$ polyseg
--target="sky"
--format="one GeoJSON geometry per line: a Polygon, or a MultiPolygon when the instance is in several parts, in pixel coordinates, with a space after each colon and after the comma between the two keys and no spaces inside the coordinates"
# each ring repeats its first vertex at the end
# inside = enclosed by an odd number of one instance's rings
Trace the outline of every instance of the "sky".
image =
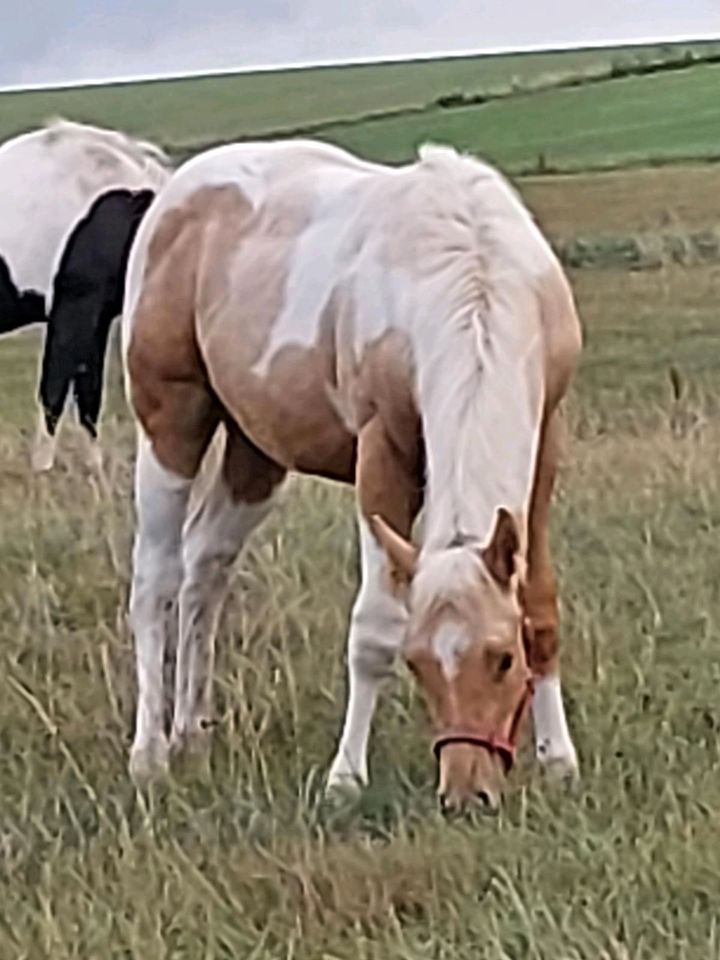
{"type": "Polygon", "coordinates": [[[720,35],[720,0],[352,0],[174,0],[30,0],[5,0],[0,35],[0,85],[30,85],[242,68],[254,66],[509,48],[720,35]]]}

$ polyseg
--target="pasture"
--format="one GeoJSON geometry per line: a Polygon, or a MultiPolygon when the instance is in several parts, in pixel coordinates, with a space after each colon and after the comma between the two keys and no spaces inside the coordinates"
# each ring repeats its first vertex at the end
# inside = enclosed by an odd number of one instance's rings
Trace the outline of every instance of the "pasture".
{"type": "Polygon", "coordinates": [[[322,129],[322,136],[374,159],[403,163],[413,156],[418,145],[428,139],[440,142],[451,142],[459,148],[480,153],[512,172],[534,171],[540,163],[552,170],[567,171],[698,158],[719,159],[720,111],[716,94],[720,85],[720,65],[704,64],[682,72],[669,72],[659,75],[629,77],[577,87],[531,91],[481,104],[369,119],[322,129]],[[684,109],[691,102],[692,110],[684,109]]]}
{"type": "MultiPolygon", "coordinates": [[[[572,277],[586,334],[585,356],[569,404],[570,442],[553,521],[563,600],[565,687],[584,779],[571,794],[539,783],[526,745],[500,818],[445,823],[435,810],[433,774],[422,710],[404,669],[385,691],[371,747],[372,788],[359,800],[339,807],[324,804],[321,783],[338,734],[344,695],[343,642],[357,573],[351,493],[318,481],[293,481],[281,508],[255,537],[235,578],[219,638],[217,731],[211,784],[188,775],[146,799],[135,793],[125,774],[134,696],[133,660],[125,617],[131,532],[132,431],[114,363],[103,429],[110,491],[88,478],[74,444],[62,444],[57,472],[32,478],[27,462],[39,341],[33,332],[0,343],[3,416],[0,425],[0,646],[4,663],[0,676],[0,957],[58,960],[176,958],[451,960],[720,958],[717,901],[720,872],[718,587],[720,508],[718,400],[720,265],[647,271],[579,270],[572,277]]],[[[594,231],[644,232],[712,226],[720,213],[715,169],[699,167],[521,181],[521,188],[553,239],[594,231]]]]}
{"type": "Polygon", "coordinates": [[[0,93],[0,138],[11,136],[58,114],[152,138],[182,158],[204,145],[241,138],[303,134],[327,139],[383,162],[408,161],[420,143],[432,140],[479,152],[512,173],[533,172],[536,168],[567,171],[620,165],[718,159],[720,50],[716,43],[689,44],[492,56],[192,78],[82,88],[0,93]],[[653,64],[665,67],[659,72],[644,72],[653,64]]]}
{"type": "MultiPolygon", "coordinates": [[[[219,639],[218,722],[211,784],[185,776],[147,798],[136,794],[126,774],[134,695],[134,668],[126,616],[132,518],[130,497],[133,437],[114,362],[103,429],[109,488],[101,488],[83,468],[79,444],[62,443],[57,472],[34,478],[27,462],[40,341],[35,331],[0,342],[3,414],[0,420],[0,647],[4,663],[0,675],[0,957],[60,960],[166,958],[340,960],[516,960],[630,960],[720,957],[718,915],[720,782],[717,625],[720,509],[718,401],[720,256],[706,263],[644,270],[578,270],[571,273],[586,334],[585,356],[569,404],[570,440],[553,522],[563,602],[565,688],[584,779],[571,794],[541,784],[526,746],[499,819],[444,823],[434,807],[433,772],[422,709],[404,669],[386,689],[371,745],[372,788],[356,802],[330,807],[322,799],[323,776],[334,750],[344,703],[344,638],[357,572],[351,493],[310,479],[289,483],[282,507],[254,537],[234,580],[219,639]]],[[[181,153],[203,142],[322,124],[321,135],[387,161],[405,159],[423,139],[447,140],[493,157],[514,173],[536,169],[539,155],[556,170],[718,157],[717,64],[552,90],[562,77],[602,72],[623,50],[405,64],[0,95],[0,136],[7,136],[58,112],[154,137],[181,153]],[[494,102],[440,109],[432,102],[455,91],[512,93],[494,102]]],[[[625,238],[686,240],[720,221],[720,173],[715,165],[682,166],[519,179],[520,188],[552,240],[625,238]]]]}

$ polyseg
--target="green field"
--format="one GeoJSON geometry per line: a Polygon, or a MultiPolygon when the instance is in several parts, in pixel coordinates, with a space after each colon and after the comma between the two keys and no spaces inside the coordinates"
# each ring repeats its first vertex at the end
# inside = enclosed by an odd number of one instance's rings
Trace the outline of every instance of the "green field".
{"type": "Polygon", "coordinates": [[[301,130],[347,146],[371,158],[393,162],[411,159],[418,144],[428,140],[447,142],[478,152],[516,172],[536,168],[540,154],[554,168],[573,169],[682,158],[717,158],[720,153],[720,65],[700,63],[684,70],[603,82],[570,89],[541,89],[571,77],[592,77],[616,64],[641,63],[660,58],[678,58],[689,49],[699,56],[717,53],[717,43],[661,47],[629,48],[328,68],[47,91],[0,93],[0,139],[29,128],[56,114],[87,122],[98,122],[152,138],[184,155],[207,143],[301,130]],[[502,100],[477,106],[442,109],[432,106],[439,97],[455,93],[477,94],[504,93],[502,100]]]}
{"type": "Polygon", "coordinates": [[[592,72],[618,58],[655,56],[666,47],[621,48],[598,50],[479,57],[285,71],[229,76],[217,76],[82,88],[0,94],[0,140],[42,122],[50,114],[72,115],[75,119],[115,126],[169,143],[190,143],[297,127],[380,111],[424,106],[438,96],[457,90],[503,89],[513,82],[532,83],[569,74],[592,72]]]}
{"type": "Polygon", "coordinates": [[[703,158],[720,159],[720,65],[699,65],[685,72],[614,80],[578,88],[537,92],[482,105],[430,111],[412,116],[391,117],[322,130],[321,136],[370,158],[392,162],[408,161],[415,155],[417,146],[428,140],[448,144],[482,155],[512,172],[535,170],[541,153],[547,165],[555,169],[568,170],[642,163],[647,161],[703,158]]]}
{"type": "MultiPolygon", "coordinates": [[[[0,647],[4,659],[0,679],[0,960],[582,960],[720,960],[720,731],[718,630],[720,549],[720,264],[643,271],[585,270],[570,273],[587,337],[583,361],[569,401],[570,440],[552,522],[562,597],[565,678],[569,716],[581,758],[582,780],[571,793],[541,783],[526,741],[501,817],[444,823],[434,806],[434,773],[423,710],[404,668],[385,691],[371,744],[372,786],[358,802],[330,808],[322,800],[322,780],[335,746],[344,704],[343,640],[358,573],[351,491],[307,479],[290,482],[278,513],[257,533],[238,569],[221,627],[216,681],[218,721],[211,783],[182,778],[150,799],[135,793],[126,774],[135,689],[131,642],[125,617],[132,531],[131,489],[133,434],[114,363],[103,426],[109,490],[100,488],[83,467],[76,430],[65,430],[56,472],[37,479],[28,469],[39,337],[32,332],[0,341],[3,414],[0,424],[0,647]]],[[[518,185],[553,240],[581,234],[651,234],[713,228],[720,220],[720,167],[696,165],[519,180],[518,185]]],[[[684,116],[693,124],[696,103],[711,111],[713,66],[542,94],[437,115],[514,116],[497,141],[519,167],[541,147],[533,137],[552,126],[564,114],[574,150],[556,157],[572,166],[593,123],[617,134],[584,155],[592,165],[624,151],[619,118],[625,108],[648,155],[665,105],[666,129],[674,136],[684,116]],[[596,106],[569,116],[574,96],[596,106]]],[[[154,131],[137,112],[138,130],[163,136],[220,137],[230,130],[178,102],[154,131]]],[[[415,134],[400,125],[378,148],[403,150],[415,134]]]]}
{"type": "Polygon", "coordinates": [[[371,760],[376,783],[359,803],[335,811],[321,801],[322,776],[333,750],[344,703],[343,638],[357,571],[351,494],[324,483],[294,482],[273,520],[258,534],[239,569],[222,627],[217,678],[219,724],[211,785],[182,781],[146,806],[131,788],[125,772],[135,681],[125,616],[130,536],[131,429],[117,393],[104,424],[112,497],[97,491],[84,473],[72,434],[66,437],[57,473],[32,481],[26,461],[35,361],[34,336],[2,344],[0,374],[6,393],[2,430],[0,565],[2,584],[0,706],[2,815],[0,956],[36,958],[322,958],[454,958],[609,958],[706,960],[718,956],[717,891],[720,875],[720,778],[717,631],[720,508],[718,399],[720,269],[635,274],[585,273],[573,277],[587,333],[586,355],[571,403],[572,439],[553,523],[563,595],[566,681],[570,716],[582,759],[583,783],[569,796],[538,781],[526,748],[500,820],[445,824],[435,812],[426,726],[414,689],[404,672],[388,687],[376,725],[371,760]],[[686,391],[674,402],[668,372],[675,363],[686,391]]]}

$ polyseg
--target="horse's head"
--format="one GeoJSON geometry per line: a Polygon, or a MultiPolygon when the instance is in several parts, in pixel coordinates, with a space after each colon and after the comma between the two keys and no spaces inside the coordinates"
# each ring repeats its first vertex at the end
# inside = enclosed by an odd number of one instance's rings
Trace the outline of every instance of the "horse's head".
{"type": "Polygon", "coordinates": [[[420,553],[376,516],[372,525],[388,556],[395,579],[408,583],[409,622],[404,649],[405,660],[418,681],[426,700],[434,731],[434,751],[439,763],[439,797],[444,810],[460,810],[472,801],[491,811],[499,806],[505,774],[511,767],[523,717],[531,696],[531,679],[523,642],[523,622],[519,593],[522,565],[519,529],[510,512],[500,509],[489,544],[483,546],[466,542],[437,552],[425,551],[420,553]]]}

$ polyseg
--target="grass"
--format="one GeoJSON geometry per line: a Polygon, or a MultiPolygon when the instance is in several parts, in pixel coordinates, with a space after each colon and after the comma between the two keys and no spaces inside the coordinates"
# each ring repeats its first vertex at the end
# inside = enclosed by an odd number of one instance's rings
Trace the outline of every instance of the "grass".
{"type": "Polygon", "coordinates": [[[524,94],[486,104],[369,120],[323,129],[321,136],[370,158],[390,162],[404,162],[414,156],[418,145],[429,140],[449,144],[484,156],[512,172],[535,171],[542,155],[541,167],[564,171],[683,159],[720,157],[720,103],[716,94],[720,84],[720,65],[699,65],[685,71],[619,79],[571,89],[554,89],[524,94]]]}
{"type": "MultiPolygon", "coordinates": [[[[251,134],[358,116],[371,112],[422,107],[439,96],[458,89],[475,91],[536,82],[560,76],[606,67],[615,58],[652,56],[675,47],[623,47],[594,50],[458,58],[284,71],[228,76],[212,76],[139,83],[0,94],[0,139],[41,123],[49,113],[71,114],[78,119],[107,124],[174,144],[251,134]]],[[[684,44],[680,49],[705,49],[705,44],[684,44]]]]}
{"type": "MultiPolygon", "coordinates": [[[[385,691],[372,742],[373,787],[357,802],[329,809],[321,798],[322,778],[339,732],[344,698],[343,640],[357,574],[351,492],[320,482],[296,479],[241,563],[222,623],[217,680],[218,726],[212,783],[183,781],[143,801],[125,775],[134,695],[132,652],[125,617],[131,523],[132,431],[111,369],[111,398],[103,429],[113,496],[96,489],[82,468],[74,434],[66,436],[57,473],[32,479],[26,462],[38,340],[32,333],[0,342],[0,378],[5,393],[0,439],[0,647],[5,661],[0,676],[0,957],[63,960],[165,958],[339,960],[507,960],[528,956],[540,960],[705,960],[720,956],[717,903],[720,863],[720,778],[717,631],[720,507],[718,400],[720,268],[706,266],[638,274],[588,271],[572,275],[588,341],[570,404],[571,442],[554,514],[554,538],[562,589],[568,710],[583,764],[583,781],[571,795],[540,783],[526,746],[503,813],[496,821],[442,823],[433,806],[433,768],[419,699],[403,670],[385,691]],[[670,389],[672,365],[681,389],[670,389]]],[[[563,189],[534,182],[525,187],[542,221],[559,234],[573,222],[591,222],[603,204],[604,179],[566,178],[563,189]]],[[[630,223],[658,213],[658,174],[631,174],[623,186],[630,223]]],[[[677,202],[701,217],[708,194],[684,193],[677,202]]],[[[661,202],[676,215],[672,193],[661,202]]]]}
{"type": "Polygon", "coordinates": [[[454,59],[195,78],[47,91],[0,93],[0,139],[28,129],[57,114],[108,125],[153,138],[181,159],[211,143],[244,138],[301,134],[321,137],[377,159],[395,163],[413,158],[418,144],[429,140],[442,141],[481,153],[514,172],[572,170],[684,159],[716,159],[720,113],[716,95],[720,66],[699,63],[686,69],[682,55],[717,56],[717,44],[667,45],[660,47],[623,48],[454,59]],[[608,74],[660,61],[673,70],[625,79],[607,79],[608,74]],[[488,95],[502,97],[486,104],[440,109],[438,101],[488,95]],[[579,81],[601,78],[591,85],[552,90],[553,84],[579,81]]]}
{"type": "Polygon", "coordinates": [[[524,177],[519,182],[519,186],[545,231],[554,238],[567,239],[580,234],[593,233],[660,233],[669,229],[688,232],[714,228],[720,221],[720,171],[716,166],[684,165],[676,167],[647,168],[620,171],[587,173],[549,177],[524,177]]]}

